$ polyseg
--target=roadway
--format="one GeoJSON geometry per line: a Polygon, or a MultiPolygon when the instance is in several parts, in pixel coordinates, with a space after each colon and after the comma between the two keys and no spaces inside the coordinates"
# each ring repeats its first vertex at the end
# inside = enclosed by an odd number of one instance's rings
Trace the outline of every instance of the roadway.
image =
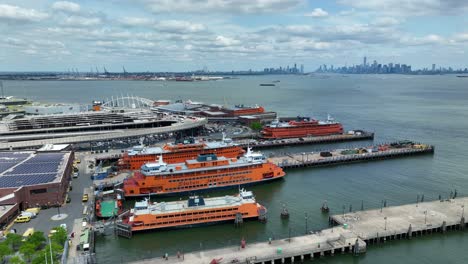
{"type": "Polygon", "coordinates": [[[153,128],[135,129],[119,130],[109,131],[111,132],[106,134],[86,135],[46,139],[11,142],[4,142],[0,143],[0,149],[9,149],[28,148],[46,145],[47,144],[68,144],[108,140],[115,139],[133,137],[137,137],[152,134],[157,134],[168,133],[195,128],[207,124],[207,119],[201,118],[197,118],[196,120],[190,119],[186,119],[182,122],[173,124],[170,126],[153,128]]]}

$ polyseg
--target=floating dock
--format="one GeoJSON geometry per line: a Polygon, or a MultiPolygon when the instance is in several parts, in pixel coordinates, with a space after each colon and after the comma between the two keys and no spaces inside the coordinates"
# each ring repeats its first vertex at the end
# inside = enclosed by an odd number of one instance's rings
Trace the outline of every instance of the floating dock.
{"type": "Polygon", "coordinates": [[[463,230],[467,227],[464,216],[464,205],[468,203],[468,198],[459,198],[388,207],[378,209],[334,215],[329,218],[330,225],[339,225],[312,234],[284,239],[248,244],[245,248],[237,247],[229,247],[211,250],[188,253],[181,256],[169,255],[167,259],[157,258],[133,262],[138,264],[149,263],[185,263],[202,264],[210,263],[214,260],[221,260],[216,263],[241,263],[256,264],[291,263],[344,253],[361,254],[366,252],[369,245],[396,239],[408,239],[437,232],[441,233],[454,230],[463,230]]]}
{"type": "Polygon", "coordinates": [[[359,133],[349,134],[334,135],[324,136],[311,137],[297,138],[281,139],[273,140],[264,140],[260,141],[254,140],[240,140],[235,142],[245,148],[250,147],[257,149],[262,148],[268,148],[284,146],[303,145],[312,144],[329,143],[350,141],[365,140],[374,140],[374,133],[364,131],[359,133]]]}
{"type": "MultiPolygon", "coordinates": [[[[325,152],[309,152],[289,154],[269,158],[269,160],[284,169],[324,166],[360,162],[382,160],[400,157],[411,156],[421,154],[433,154],[435,149],[433,145],[416,144],[398,148],[390,148],[382,150],[372,151],[367,151],[364,149],[360,149],[361,153],[351,154],[343,154],[351,149],[341,149],[330,151],[325,151],[332,156],[324,157],[320,154],[325,152]]],[[[392,144],[384,144],[388,146],[392,144]]]]}

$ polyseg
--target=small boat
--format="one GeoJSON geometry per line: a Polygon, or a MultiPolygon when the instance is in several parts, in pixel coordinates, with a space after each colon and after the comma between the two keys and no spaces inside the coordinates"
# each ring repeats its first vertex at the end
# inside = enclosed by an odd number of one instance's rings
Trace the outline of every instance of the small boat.
{"type": "Polygon", "coordinates": [[[275,86],[275,84],[273,83],[261,83],[260,86],[275,86]]]}
{"type": "Polygon", "coordinates": [[[322,213],[328,213],[330,209],[329,208],[326,201],[325,201],[322,206],[321,209],[322,213]]]}

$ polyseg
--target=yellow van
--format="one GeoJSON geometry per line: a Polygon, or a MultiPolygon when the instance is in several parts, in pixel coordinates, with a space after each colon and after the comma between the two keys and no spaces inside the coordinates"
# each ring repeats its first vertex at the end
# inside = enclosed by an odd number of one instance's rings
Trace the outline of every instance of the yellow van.
{"type": "Polygon", "coordinates": [[[17,217],[14,222],[17,223],[23,223],[28,222],[32,219],[30,218],[32,217],[28,216],[21,215],[17,217]]]}
{"type": "Polygon", "coordinates": [[[84,194],[82,198],[82,202],[87,202],[89,198],[88,195],[89,194],[84,194]]]}
{"type": "Polygon", "coordinates": [[[41,209],[38,207],[34,207],[36,208],[29,208],[24,211],[28,212],[33,213],[37,215],[40,211],[41,209]]]}
{"type": "Polygon", "coordinates": [[[32,228],[28,228],[23,234],[23,238],[22,241],[25,242],[29,236],[33,235],[35,231],[34,228],[30,227],[32,228]]]}

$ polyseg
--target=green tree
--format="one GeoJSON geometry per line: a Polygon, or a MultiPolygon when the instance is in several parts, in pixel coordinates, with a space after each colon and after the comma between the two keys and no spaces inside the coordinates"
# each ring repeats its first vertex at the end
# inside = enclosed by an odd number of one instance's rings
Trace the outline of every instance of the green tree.
{"type": "Polygon", "coordinates": [[[33,259],[31,263],[34,264],[44,264],[46,263],[45,259],[47,258],[47,262],[50,262],[50,255],[47,250],[48,250],[48,247],[46,247],[46,248],[38,252],[38,254],[36,254],[34,259],[33,259]]]}
{"type": "Polygon", "coordinates": [[[255,121],[250,124],[250,128],[253,130],[258,131],[262,130],[263,126],[260,122],[256,121],[255,121]]]}
{"type": "Polygon", "coordinates": [[[36,245],[28,241],[28,242],[23,244],[19,249],[19,252],[24,255],[24,256],[29,263],[36,252],[36,245]]]}
{"type": "Polygon", "coordinates": [[[63,247],[63,246],[67,239],[67,231],[62,227],[55,227],[57,228],[53,228],[58,231],[54,233],[51,237],[52,244],[53,243],[55,243],[63,247]]]}
{"type": "Polygon", "coordinates": [[[2,242],[1,244],[0,242],[0,260],[4,260],[6,256],[7,256],[13,253],[13,252],[10,248],[8,244],[6,242],[2,242]]]}
{"type": "Polygon", "coordinates": [[[25,264],[25,262],[18,256],[12,256],[14,257],[10,258],[9,263],[12,264],[25,264]]]}
{"type": "Polygon", "coordinates": [[[6,245],[7,243],[15,252],[22,243],[22,236],[21,236],[17,234],[12,233],[8,233],[5,241],[6,245]]]}
{"type": "Polygon", "coordinates": [[[38,249],[41,248],[46,241],[46,239],[43,232],[39,231],[37,231],[31,235],[26,241],[34,246],[34,249],[38,249]]]}

